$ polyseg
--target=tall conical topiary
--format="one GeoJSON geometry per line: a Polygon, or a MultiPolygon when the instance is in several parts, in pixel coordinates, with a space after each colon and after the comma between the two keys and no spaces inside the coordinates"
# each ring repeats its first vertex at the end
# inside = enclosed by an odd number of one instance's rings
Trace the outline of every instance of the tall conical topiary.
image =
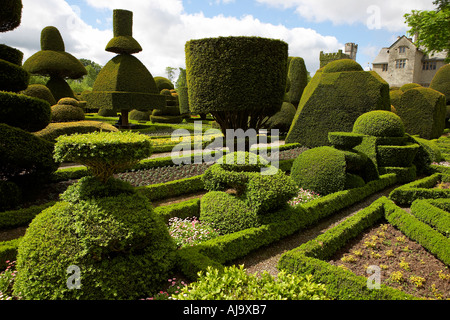
{"type": "Polygon", "coordinates": [[[87,107],[95,109],[108,109],[121,112],[121,117],[122,121],[119,127],[129,128],[128,113],[134,109],[141,111],[146,111],[165,107],[165,97],[159,94],[157,86],[153,77],[144,64],[132,55],[142,50],[141,45],[132,37],[132,12],[125,10],[114,10],[113,14],[114,38],[110,40],[106,47],[106,51],[118,54],[103,67],[94,83],[92,92],[86,93],[83,97],[87,102],[87,107]]]}
{"type": "MultiPolygon", "coordinates": [[[[22,67],[23,52],[3,44],[0,47],[0,195],[0,211],[8,209],[18,204],[21,200],[21,189],[30,186],[36,186],[36,182],[49,177],[52,172],[57,168],[52,156],[53,148],[52,144],[37,137],[30,133],[45,128],[50,121],[50,104],[46,101],[18,93],[28,87],[29,75],[22,67]]],[[[0,14],[0,31],[4,32],[15,28],[20,24],[22,4],[21,0],[7,0],[2,3],[2,10],[0,14]]]]}
{"type": "Polygon", "coordinates": [[[41,33],[41,51],[36,53],[26,60],[23,67],[30,73],[45,76],[49,76],[50,78],[46,85],[52,93],[56,101],[66,97],[75,98],[73,91],[65,80],[66,78],[75,79],[79,79],[88,73],[79,60],[65,51],[65,47],[63,39],[58,29],[52,26],[48,26],[43,29],[41,33]]]}

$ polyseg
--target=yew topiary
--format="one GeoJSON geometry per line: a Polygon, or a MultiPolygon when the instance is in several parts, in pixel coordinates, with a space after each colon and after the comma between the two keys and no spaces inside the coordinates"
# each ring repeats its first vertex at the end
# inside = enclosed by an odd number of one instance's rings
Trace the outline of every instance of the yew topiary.
{"type": "Polygon", "coordinates": [[[81,121],[85,119],[85,115],[83,109],[79,106],[79,102],[75,99],[69,98],[64,98],[60,100],[59,99],[58,103],[51,108],[52,116],[52,122],[64,122],[81,121]]]}
{"type": "Polygon", "coordinates": [[[442,66],[436,73],[430,85],[430,88],[440,92],[446,96],[446,104],[450,106],[450,64],[449,64],[442,66]]]}
{"type": "Polygon", "coordinates": [[[296,108],[299,103],[304,90],[308,83],[308,74],[305,63],[303,58],[299,57],[289,57],[288,79],[289,83],[289,89],[287,92],[288,101],[296,108]]]}
{"type": "Polygon", "coordinates": [[[46,101],[52,106],[56,104],[56,100],[54,99],[53,95],[49,89],[45,85],[39,84],[33,84],[31,85],[30,85],[23,91],[21,93],[28,96],[41,99],[46,101]]]}
{"type": "Polygon", "coordinates": [[[48,26],[43,29],[41,33],[41,51],[36,53],[26,60],[23,66],[25,70],[32,74],[36,74],[44,76],[49,76],[50,78],[46,85],[52,93],[56,101],[66,97],[75,98],[75,94],[65,80],[65,78],[78,79],[87,74],[86,70],[79,60],[65,51],[65,47],[63,39],[58,29],[52,26],[48,26]]]}
{"type": "Polygon", "coordinates": [[[363,71],[360,65],[352,60],[344,59],[331,62],[322,69],[318,70],[305,89],[298,107],[297,111],[286,139],[286,143],[299,143],[310,148],[330,145],[328,138],[328,132],[351,132],[355,121],[361,115],[372,110],[390,110],[389,86],[377,73],[363,71]]]}
{"type": "Polygon", "coordinates": [[[114,10],[113,22],[114,28],[114,37],[108,45],[106,50],[118,54],[105,65],[98,75],[91,92],[87,93],[83,96],[87,103],[87,108],[98,109],[109,109],[115,112],[121,112],[121,123],[118,125],[123,128],[129,128],[129,112],[132,110],[147,111],[164,107],[165,105],[165,98],[160,95],[154,79],[150,72],[137,58],[132,55],[137,50],[136,41],[131,35],[132,19],[132,12],[125,10],[114,10]]]}

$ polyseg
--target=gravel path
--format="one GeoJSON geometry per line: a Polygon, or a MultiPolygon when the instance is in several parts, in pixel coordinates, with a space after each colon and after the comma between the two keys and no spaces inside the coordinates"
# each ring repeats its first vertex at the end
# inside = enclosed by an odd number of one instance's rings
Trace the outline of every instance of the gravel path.
{"type": "Polygon", "coordinates": [[[370,196],[363,201],[341,210],[330,217],[324,219],[309,229],[301,231],[278,242],[269,246],[261,248],[251,253],[245,257],[236,260],[229,264],[239,265],[243,265],[249,274],[259,273],[265,271],[269,272],[272,276],[276,276],[278,273],[277,264],[283,253],[298,247],[302,244],[314,238],[342,222],[349,217],[354,215],[381,197],[389,195],[391,191],[399,186],[394,186],[370,196]]]}

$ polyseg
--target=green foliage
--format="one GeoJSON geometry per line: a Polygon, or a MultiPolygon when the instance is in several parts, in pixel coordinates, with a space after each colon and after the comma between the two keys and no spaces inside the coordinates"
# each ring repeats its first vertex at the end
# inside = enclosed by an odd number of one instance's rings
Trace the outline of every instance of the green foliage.
{"type": "Polygon", "coordinates": [[[136,40],[132,36],[133,15],[132,11],[117,9],[113,11],[113,26],[114,38],[110,40],[106,47],[105,51],[113,52],[119,54],[133,54],[142,51],[142,48],[136,40]]]}
{"type": "MultiPolygon", "coordinates": [[[[426,54],[430,55],[430,54],[446,50],[448,54],[450,51],[449,42],[450,44],[450,29],[449,25],[450,15],[450,10],[447,4],[435,11],[422,11],[414,10],[409,14],[404,14],[405,21],[409,27],[408,34],[415,35],[417,36],[415,43],[417,47],[423,47],[426,54]]],[[[447,59],[450,58],[447,54],[447,59]]]]}
{"type": "Polygon", "coordinates": [[[0,135],[2,138],[2,142],[0,145],[0,177],[13,180],[31,183],[49,179],[51,173],[57,170],[58,164],[54,161],[52,156],[53,148],[53,144],[37,137],[23,130],[9,126],[5,124],[0,124],[0,135]]]}
{"type": "Polygon", "coordinates": [[[26,89],[29,79],[29,74],[21,67],[5,60],[0,60],[0,88],[4,91],[18,92],[22,90],[26,89]]]}
{"type": "Polygon", "coordinates": [[[305,146],[311,148],[330,145],[328,138],[328,132],[351,132],[355,122],[360,115],[373,110],[390,110],[389,91],[389,85],[374,72],[357,71],[324,72],[327,67],[332,71],[343,64],[346,70],[345,60],[338,60],[327,65],[324,70],[317,72],[304,91],[291,127],[286,139],[286,143],[300,143],[305,146]]]}
{"type": "Polygon", "coordinates": [[[63,135],[82,134],[90,133],[99,131],[108,132],[116,132],[119,130],[117,128],[111,125],[104,122],[94,121],[75,121],[77,122],[56,123],[52,123],[42,130],[34,133],[37,136],[51,142],[56,143],[56,138],[63,135]]]}
{"type": "Polygon", "coordinates": [[[27,96],[28,96],[41,99],[46,101],[52,106],[56,104],[56,101],[51,92],[45,85],[41,84],[31,84],[23,91],[21,93],[27,96]]]}
{"type": "Polygon", "coordinates": [[[377,148],[377,162],[380,167],[410,167],[413,163],[415,157],[420,147],[418,144],[411,143],[403,146],[389,145],[379,145],[377,148]]]}
{"type": "Polygon", "coordinates": [[[83,110],[80,107],[67,104],[58,104],[51,107],[51,116],[52,122],[66,122],[81,121],[85,119],[85,115],[83,110]]]}
{"type": "Polygon", "coordinates": [[[423,138],[428,139],[436,139],[441,136],[445,128],[445,121],[447,112],[445,96],[442,94],[430,88],[416,88],[405,91],[401,96],[399,104],[395,106],[398,115],[402,120],[404,124],[406,132],[412,135],[418,135],[423,138]]]}
{"type": "MultiPolygon", "coordinates": [[[[426,223],[434,228],[446,236],[449,236],[450,232],[450,213],[447,211],[435,206],[433,200],[422,199],[418,199],[413,202],[411,206],[411,213],[420,220],[426,223]]],[[[448,209],[449,199],[440,199],[439,205],[445,204],[443,205],[448,209]]]]}
{"type": "Polygon", "coordinates": [[[422,86],[416,83],[411,83],[403,85],[400,89],[400,91],[404,92],[411,89],[415,88],[419,88],[422,87],[422,86]]]}
{"type": "Polygon", "coordinates": [[[4,211],[13,208],[19,204],[22,199],[22,193],[19,187],[14,183],[10,181],[6,181],[0,180],[0,211],[4,211]]]}
{"type": "Polygon", "coordinates": [[[144,111],[132,110],[129,114],[129,118],[130,120],[141,121],[150,121],[150,112],[148,111],[144,111]]]}
{"type": "Polygon", "coordinates": [[[54,152],[54,156],[57,161],[71,161],[85,165],[90,168],[94,176],[98,177],[101,181],[106,182],[113,174],[130,167],[138,163],[142,159],[150,156],[152,151],[151,142],[149,138],[138,133],[126,132],[95,132],[88,134],[76,134],[69,136],[64,136],[58,137],[54,152]]]}
{"type": "Polygon", "coordinates": [[[349,150],[352,149],[362,143],[364,135],[362,135],[357,133],[349,132],[329,132],[328,137],[331,144],[334,148],[345,150],[349,150]]]}
{"type": "Polygon", "coordinates": [[[440,68],[436,73],[432,80],[431,85],[430,83],[430,88],[440,92],[446,96],[446,101],[448,106],[450,103],[450,64],[447,64],[440,68]]]}
{"type": "Polygon", "coordinates": [[[263,119],[276,113],[280,109],[284,96],[286,84],[288,49],[287,45],[284,41],[255,37],[221,37],[187,41],[186,46],[186,59],[187,75],[190,109],[192,113],[211,113],[220,124],[222,129],[226,128],[233,129],[241,128],[245,131],[249,128],[259,129],[263,119]]]}
{"type": "Polygon", "coordinates": [[[345,72],[357,72],[364,71],[362,67],[355,61],[351,59],[338,59],[340,60],[336,60],[329,63],[324,67],[322,72],[324,73],[345,72]]]}
{"type": "Polygon", "coordinates": [[[287,93],[289,98],[288,99],[291,104],[296,108],[299,103],[304,90],[308,83],[308,74],[305,63],[303,58],[299,57],[289,57],[288,77],[290,85],[287,93]]]}
{"type": "Polygon", "coordinates": [[[17,127],[30,132],[38,131],[46,127],[50,121],[51,114],[50,107],[48,102],[21,94],[17,94],[8,92],[0,92],[0,118],[2,123],[5,123],[11,126],[17,127]]]}
{"type": "Polygon", "coordinates": [[[389,111],[374,111],[363,114],[355,121],[353,128],[353,132],[360,134],[373,136],[378,137],[403,137],[405,133],[404,125],[401,118],[395,114],[389,111]]]}
{"type": "Polygon", "coordinates": [[[7,61],[18,66],[22,65],[23,56],[23,52],[17,49],[8,46],[4,44],[0,44],[0,59],[7,61]]]}
{"type": "MultiPolygon", "coordinates": [[[[51,202],[40,205],[36,205],[21,209],[11,210],[0,212],[0,229],[11,229],[26,226],[41,212],[46,209],[54,205],[56,202],[51,202]]],[[[0,261],[2,261],[1,257],[0,261]]],[[[1,264],[0,267],[1,270],[1,264]]]]}
{"type": "Polygon", "coordinates": [[[88,300],[137,299],[144,296],[148,296],[155,292],[167,278],[169,270],[173,267],[173,251],[175,247],[164,223],[153,211],[150,203],[140,195],[123,193],[113,197],[97,198],[86,201],[70,202],[59,202],[36,217],[30,225],[18,249],[17,262],[18,275],[14,285],[14,294],[19,294],[26,299],[79,299],[88,300]],[[67,286],[67,268],[72,265],[79,266],[81,274],[81,289],[71,291],[67,286]]]}
{"type": "Polygon", "coordinates": [[[292,103],[288,102],[283,102],[281,109],[274,115],[268,119],[264,126],[265,127],[270,130],[275,129],[279,130],[280,134],[288,132],[290,128],[296,113],[296,108],[292,103]]]}
{"type": "Polygon", "coordinates": [[[346,178],[346,165],[344,153],[331,147],[318,147],[304,152],[295,160],[291,170],[291,177],[298,186],[304,189],[311,190],[321,195],[321,196],[330,194],[344,189],[346,178]]]}
{"type": "Polygon", "coordinates": [[[327,295],[325,286],[314,281],[313,276],[303,276],[291,275],[281,271],[276,278],[271,276],[267,271],[258,276],[255,274],[248,274],[242,266],[230,266],[220,270],[209,267],[205,272],[200,272],[198,281],[182,288],[180,293],[172,296],[178,300],[284,300],[327,300],[327,295]]]}
{"type": "Polygon", "coordinates": [[[160,92],[165,89],[172,90],[174,89],[174,85],[169,79],[164,77],[158,76],[159,77],[155,77],[154,79],[156,83],[157,89],[158,87],[158,92],[160,92]]]}
{"type": "Polygon", "coordinates": [[[22,0],[7,0],[2,3],[2,9],[0,13],[0,32],[10,31],[13,30],[20,25],[22,14],[22,0]]]}

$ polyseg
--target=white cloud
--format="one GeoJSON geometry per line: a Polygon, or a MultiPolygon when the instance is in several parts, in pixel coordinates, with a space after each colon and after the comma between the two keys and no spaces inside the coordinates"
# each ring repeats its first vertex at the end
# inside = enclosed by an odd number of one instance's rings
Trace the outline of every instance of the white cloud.
{"type": "Polygon", "coordinates": [[[403,16],[413,10],[432,10],[434,7],[431,0],[372,0],[368,1],[342,0],[338,1],[332,0],[255,0],[259,3],[282,9],[290,9],[294,8],[296,13],[308,21],[317,22],[322,22],[329,21],[336,25],[350,24],[349,25],[358,23],[366,25],[368,29],[380,28],[392,31],[404,31],[406,28],[403,16]]]}
{"type": "MultiPolygon", "coordinates": [[[[210,18],[201,13],[193,14],[187,14],[184,10],[181,0],[154,0],[150,1],[134,0],[85,0],[93,8],[111,10],[111,18],[113,9],[125,9],[133,11],[133,35],[144,49],[136,55],[147,67],[154,76],[165,76],[165,67],[185,67],[185,43],[192,39],[223,36],[257,36],[285,40],[289,45],[289,55],[294,56],[304,57],[309,72],[313,73],[319,68],[319,54],[321,50],[328,52],[333,52],[344,46],[335,37],[322,35],[311,29],[299,28],[289,29],[282,25],[275,25],[263,22],[250,15],[238,18],[220,15],[210,18]]],[[[75,5],[71,7],[65,0],[48,0],[40,2],[33,0],[23,0],[24,7],[21,26],[13,31],[0,34],[0,41],[23,51],[26,59],[34,53],[40,50],[40,32],[45,26],[52,25],[60,30],[66,45],[66,51],[78,58],[87,58],[104,65],[115,55],[104,50],[107,43],[113,36],[112,30],[101,31],[94,26],[90,26],[80,19],[80,13],[75,5]]]]}

